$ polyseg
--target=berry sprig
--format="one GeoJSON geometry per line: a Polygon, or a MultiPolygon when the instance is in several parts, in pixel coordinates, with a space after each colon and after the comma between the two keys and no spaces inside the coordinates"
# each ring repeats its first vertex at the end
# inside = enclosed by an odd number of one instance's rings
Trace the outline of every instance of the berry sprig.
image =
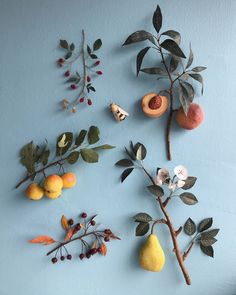
{"type": "Polygon", "coordinates": [[[88,218],[87,213],[83,212],[79,217],[76,224],[73,219],[67,219],[65,215],[62,215],[61,219],[61,223],[62,227],[65,231],[65,238],[62,242],[54,240],[54,239],[48,236],[39,236],[29,241],[29,243],[36,244],[49,245],[57,243],[55,247],[46,254],[48,256],[54,253],[54,255],[51,259],[52,264],[56,264],[59,260],[64,261],[65,259],[70,260],[72,259],[72,255],[67,251],[67,245],[75,241],[79,241],[81,244],[81,251],[76,255],[81,261],[85,258],[89,259],[96,254],[100,254],[104,256],[107,254],[107,248],[105,242],[109,242],[111,238],[120,240],[120,238],[113,233],[110,229],[98,230],[96,226],[97,224],[95,220],[97,215],[94,215],[88,218]]]}
{"type": "Polygon", "coordinates": [[[67,98],[63,99],[62,104],[62,109],[66,110],[70,109],[73,114],[77,111],[78,104],[86,102],[90,107],[92,104],[92,100],[89,94],[91,92],[97,92],[93,84],[93,79],[98,76],[102,76],[103,72],[97,68],[100,64],[100,61],[95,53],[97,51],[101,48],[102,44],[102,40],[98,39],[94,42],[92,48],[88,44],[85,50],[85,34],[83,29],[82,32],[82,42],[80,50],[76,52],[74,43],[69,44],[66,40],[60,40],[60,47],[65,51],[65,55],[57,60],[57,64],[61,67],[66,68],[64,75],[70,85],[69,88],[72,90],[80,90],[76,97],[74,101],[70,102],[67,98]],[[73,69],[78,66],[79,60],[83,61],[82,62],[82,67],[81,71],[73,69]]]}

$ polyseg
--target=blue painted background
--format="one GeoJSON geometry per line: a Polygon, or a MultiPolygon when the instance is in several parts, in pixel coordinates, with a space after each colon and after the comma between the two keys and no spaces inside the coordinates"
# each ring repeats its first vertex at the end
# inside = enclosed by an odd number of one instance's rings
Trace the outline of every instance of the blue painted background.
{"type": "MultiPolygon", "coordinates": [[[[169,163],[165,160],[164,137],[163,125],[166,119],[153,120],[145,117],[140,110],[139,104],[142,94],[160,89],[155,79],[142,75],[135,77],[135,56],[143,44],[122,49],[121,45],[129,34],[139,29],[152,30],[151,18],[157,2],[153,0],[87,1],[78,0],[62,1],[0,0],[0,123],[1,129],[0,152],[1,156],[0,273],[0,295],[52,295],[73,294],[93,295],[148,294],[183,294],[231,295],[236,293],[236,228],[235,224],[236,204],[235,178],[236,174],[235,131],[236,90],[235,86],[236,10],[236,1],[191,1],[183,0],[170,1],[158,0],[164,16],[163,29],[175,29],[182,32],[183,47],[187,53],[190,40],[195,54],[195,65],[206,65],[209,69],[205,73],[205,95],[195,100],[203,105],[206,115],[205,124],[193,132],[185,132],[173,127],[172,135],[173,161],[169,163]],[[221,228],[215,248],[214,260],[203,255],[198,248],[194,248],[186,263],[192,279],[192,286],[187,287],[171,250],[172,246],[167,230],[160,226],[156,230],[167,256],[166,266],[161,273],[150,273],[138,268],[137,251],[144,238],[134,237],[134,224],[130,218],[139,211],[145,211],[155,216],[161,216],[153,200],[147,193],[141,173],[133,173],[122,186],[119,182],[120,171],[112,165],[123,156],[122,148],[131,139],[144,142],[148,149],[147,166],[154,171],[157,166],[166,166],[172,169],[179,163],[187,166],[191,175],[198,175],[198,181],[193,191],[198,197],[199,203],[191,208],[174,199],[168,207],[176,226],[182,224],[190,216],[197,221],[210,216],[214,216],[214,225],[221,228]],[[74,168],[78,178],[78,184],[74,189],[64,192],[62,197],[55,201],[43,200],[39,202],[30,202],[24,196],[22,187],[18,190],[13,189],[16,182],[23,176],[24,170],[18,161],[19,149],[30,140],[41,143],[46,136],[53,146],[58,134],[64,131],[77,131],[93,124],[100,126],[103,141],[118,146],[115,150],[103,153],[99,164],[87,165],[81,162],[74,168]],[[100,214],[99,220],[105,225],[109,225],[123,239],[108,245],[108,255],[104,258],[98,257],[82,262],[74,260],[56,265],[51,264],[45,254],[48,248],[27,244],[27,240],[39,234],[47,234],[59,238],[62,232],[59,223],[61,215],[75,217],[82,211],[100,214]],[[59,101],[72,93],[66,91],[63,82],[62,71],[57,69],[54,62],[60,55],[57,45],[60,38],[66,38],[79,44],[82,27],[87,33],[87,41],[91,42],[100,36],[103,40],[103,47],[100,53],[104,76],[95,82],[97,92],[93,107],[84,109],[73,116],[60,112],[59,101]],[[130,114],[130,118],[121,124],[115,122],[106,107],[112,100],[120,103],[130,114]]],[[[187,244],[188,238],[180,237],[181,248],[187,244]]],[[[76,245],[70,248],[72,254],[76,253],[76,245]]]]}

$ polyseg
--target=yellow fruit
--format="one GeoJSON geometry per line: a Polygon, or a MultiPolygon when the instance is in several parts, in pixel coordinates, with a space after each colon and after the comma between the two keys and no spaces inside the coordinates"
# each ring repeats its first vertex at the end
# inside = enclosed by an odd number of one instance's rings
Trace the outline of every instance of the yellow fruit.
{"type": "Polygon", "coordinates": [[[63,181],[63,188],[71,188],[76,185],[77,179],[76,181],[76,176],[75,174],[71,172],[68,172],[63,175],[61,177],[63,181]]]}
{"type": "Polygon", "coordinates": [[[49,198],[51,199],[55,199],[59,197],[61,195],[62,191],[60,190],[56,192],[45,191],[45,195],[49,198]]]}
{"type": "Polygon", "coordinates": [[[152,234],[150,235],[149,235],[145,243],[142,247],[140,251],[139,256],[140,266],[144,269],[150,271],[157,272],[161,271],[165,263],[165,255],[162,248],[156,235],[152,234]]]}
{"type": "Polygon", "coordinates": [[[44,182],[44,186],[45,190],[51,193],[56,192],[62,191],[61,190],[63,186],[63,182],[60,176],[59,176],[55,174],[47,176],[44,182]]]}
{"type": "Polygon", "coordinates": [[[34,200],[40,200],[44,195],[44,191],[42,187],[40,187],[38,183],[32,183],[27,187],[26,192],[26,194],[29,199],[34,200]]]}

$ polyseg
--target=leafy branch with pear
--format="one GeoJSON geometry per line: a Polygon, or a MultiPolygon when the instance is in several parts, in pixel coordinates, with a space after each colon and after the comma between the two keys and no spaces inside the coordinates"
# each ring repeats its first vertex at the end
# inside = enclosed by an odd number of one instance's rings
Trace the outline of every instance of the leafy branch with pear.
{"type": "Polygon", "coordinates": [[[112,149],[115,147],[108,144],[96,145],[100,139],[100,132],[99,128],[95,126],[91,126],[88,130],[82,129],[78,134],[74,134],[71,132],[63,132],[57,139],[55,150],[55,155],[49,163],[49,159],[51,154],[47,139],[42,146],[35,145],[33,141],[30,142],[23,147],[20,152],[20,162],[26,169],[26,174],[24,178],[19,181],[15,188],[19,187],[26,182],[31,181],[26,190],[27,197],[32,200],[40,200],[45,195],[51,199],[57,199],[61,194],[63,188],[70,188],[75,186],[77,179],[74,173],[65,171],[64,166],[69,164],[70,165],[76,164],[80,157],[87,163],[97,163],[99,160],[99,156],[98,151],[112,149]],[[48,170],[53,168],[56,173],[50,174],[48,176],[48,170]]]}
{"type": "Polygon", "coordinates": [[[154,231],[156,225],[163,224],[167,226],[173,245],[173,252],[177,260],[184,277],[187,285],[191,284],[190,276],[186,267],[185,262],[194,245],[198,245],[203,253],[210,257],[214,257],[214,250],[212,246],[217,240],[215,238],[220,229],[210,229],[213,222],[213,218],[205,218],[198,225],[189,217],[184,224],[178,227],[174,226],[172,219],[167,209],[168,205],[171,201],[181,200],[183,204],[191,206],[197,204],[198,200],[194,194],[188,191],[195,185],[197,178],[193,176],[188,176],[188,170],[182,165],[175,166],[173,177],[166,168],[158,168],[154,175],[147,170],[143,163],[147,153],[146,147],[141,143],[134,144],[131,142],[129,149],[125,148],[126,157],[117,162],[116,166],[125,168],[121,175],[121,183],[135,170],[141,170],[150,182],[150,185],[147,186],[147,190],[154,198],[162,212],[162,216],[156,219],[144,212],[139,213],[134,216],[134,221],[138,223],[136,230],[136,236],[143,236],[148,233],[149,234],[144,244],[140,250],[139,257],[140,265],[143,269],[156,272],[161,271],[165,263],[165,254],[157,237],[154,231]],[[191,237],[189,243],[183,252],[180,248],[178,238],[182,232],[191,237]]]}
{"type": "Polygon", "coordinates": [[[169,108],[169,112],[166,125],[166,148],[168,160],[172,160],[170,140],[170,132],[174,114],[176,112],[176,120],[180,127],[189,130],[197,128],[201,124],[204,119],[204,114],[203,109],[199,104],[193,103],[195,92],[192,82],[196,81],[201,84],[201,94],[203,94],[203,78],[200,73],[207,68],[204,66],[195,66],[191,68],[194,57],[190,43],[190,52],[187,61],[184,53],[180,47],[181,39],[180,33],[172,29],[161,32],[162,24],[162,12],[158,5],[152,17],[152,22],[156,33],[153,34],[144,30],[140,30],[133,33],[127,38],[123,45],[132,45],[143,41],[147,41],[151,44],[144,48],[137,54],[136,65],[138,76],[140,72],[157,77],[157,80],[164,79],[168,81],[169,86],[165,89],[161,90],[157,93],[153,92],[144,95],[141,102],[142,109],[145,115],[152,118],[156,118],[162,116],[169,108]],[[160,58],[156,61],[154,67],[142,67],[143,60],[147,53],[153,49],[160,58]]]}

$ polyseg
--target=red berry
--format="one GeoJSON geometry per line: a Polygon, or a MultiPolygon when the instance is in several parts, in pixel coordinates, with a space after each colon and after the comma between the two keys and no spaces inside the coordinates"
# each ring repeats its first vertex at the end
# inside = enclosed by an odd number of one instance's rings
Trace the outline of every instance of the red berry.
{"type": "Polygon", "coordinates": [[[105,242],[109,242],[110,241],[109,237],[106,236],[104,239],[105,242]]]}
{"type": "Polygon", "coordinates": [[[74,223],[73,219],[69,219],[68,222],[69,225],[73,225],[74,223]]]}
{"type": "Polygon", "coordinates": [[[87,102],[90,107],[92,104],[92,103],[91,99],[88,99],[87,102]]]}
{"type": "Polygon", "coordinates": [[[95,62],[94,66],[98,66],[100,63],[99,59],[98,61],[95,62]]]}
{"type": "Polygon", "coordinates": [[[57,261],[57,258],[55,257],[54,256],[51,260],[54,265],[57,261]]]}
{"type": "Polygon", "coordinates": [[[60,59],[59,58],[57,62],[58,64],[58,65],[62,66],[64,62],[64,60],[65,59],[61,58],[60,59]]]}
{"type": "Polygon", "coordinates": [[[85,256],[82,252],[79,256],[80,259],[83,260],[85,256]]]}
{"type": "Polygon", "coordinates": [[[105,228],[104,233],[109,235],[110,233],[111,235],[111,230],[110,229],[106,229],[105,228]]]}
{"type": "Polygon", "coordinates": [[[71,260],[72,259],[72,255],[68,254],[67,257],[68,260],[71,260]]]}
{"type": "Polygon", "coordinates": [[[101,254],[102,253],[102,249],[103,248],[99,247],[97,248],[97,252],[101,254]]]}
{"type": "Polygon", "coordinates": [[[96,224],[95,220],[91,220],[90,224],[93,226],[96,224]]]}
{"type": "Polygon", "coordinates": [[[81,214],[82,218],[86,218],[87,217],[87,213],[84,212],[81,214]]]}
{"type": "Polygon", "coordinates": [[[90,250],[91,254],[92,255],[93,255],[97,253],[97,249],[95,248],[93,248],[90,250]]]}
{"type": "Polygon", "coordinates": [[[64,75],[67,77],[71,76],[70,75],[70,71],[66,71],[64,75]]]}
{"type": "Polygon", "coordinates": [[[79,102],[82,103],[84,102],[84,97],[80,98],[79,102]]]}
{"type": "Polygon", "coordinates": [[[99,75],[102,75],[103,74],[102,71],[97,71],[95,72],[99,75]]]}
{"type": "Polygon", "coordinates": [[[71,84],[71,89],[74,90],[78,87],[74,84],[71,84]]]}
{"type": "Polygon", "coordinates": [[[87,76],[87,82],[89,83],[91,81],[91,77],[89,76],[87,76]]]}
{"type": "Polygon", "coordinates": [[[60,258],[62,262],[63,261],[65,260],[65,256],[61,256],[60,258]]]}

